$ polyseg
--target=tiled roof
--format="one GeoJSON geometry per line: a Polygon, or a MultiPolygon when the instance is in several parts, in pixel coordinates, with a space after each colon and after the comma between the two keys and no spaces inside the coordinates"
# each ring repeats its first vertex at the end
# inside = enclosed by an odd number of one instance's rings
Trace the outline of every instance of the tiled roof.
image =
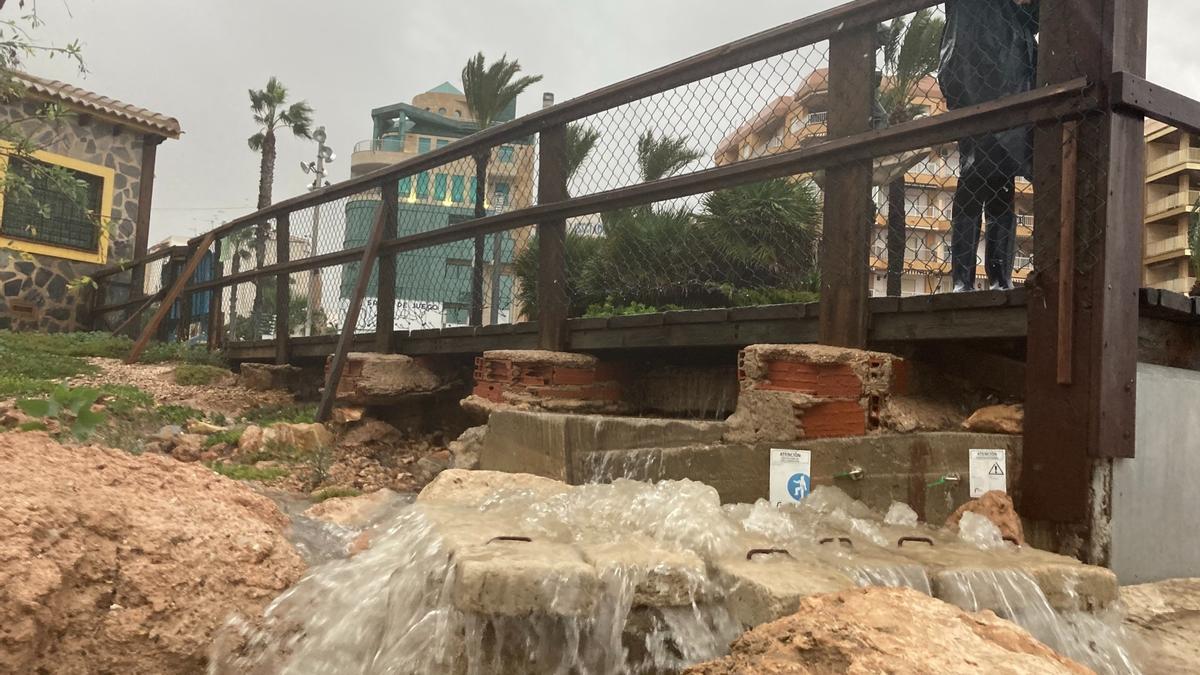
{"type": "Polygon", "coordinates": [[[24,85],[33,95],[61,102],[73,107],[93,112],[130,126],[139,128],[173,139],[179,138],[182,132],[180,125],[177,119],[101,95],[63,82],[45,79],[25,73],[13,72],[14,79],[24,85]]]}

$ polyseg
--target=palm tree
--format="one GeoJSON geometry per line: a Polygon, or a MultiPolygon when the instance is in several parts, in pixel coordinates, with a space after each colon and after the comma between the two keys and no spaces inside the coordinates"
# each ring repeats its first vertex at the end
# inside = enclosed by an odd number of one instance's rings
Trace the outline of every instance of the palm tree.
{"type": "MultiPolygon", "coordinates": [[[[273,75],[263,90],[248,90],[254,120],[259,130],[247,139],[250,150],[261,154],[259,186],[257,208],[261,210],[271,205],[274,174],[277,154],[276,147],[276,130],[289,129],[296,138],[311,139],[312,109],[307,102],[301,101],[288,105],[288,89],[273,75]]],[[[265,222],[256,227],[255,247],[256,267],[261,267],[265,259],[266,241],[269,235],[269,227],[265,222]]],[[[252,322],[257,330],[262,312],[261,292],[256,281],[255,296],[252,313],[252,322]]]]}
{"type": "Polygon", "coordinates": [[[594,149],[599,138],[600,132],[582,124],[574,123],[565,126],[565,140],[567,160],[567,181],[575,176],[585,163],[587,158],[594,149]]]}
{"type": "MultiPolygon", "coordinates": [[[[480,52],[467,62],[461,73],[462,86],[468,110],[482,131],[494,125],[499,116],[529,87],[543,79],[541,75],[516,77],[522,68],[516,59],[509,61],[506,54],[488,66],[484,54],[480,52]]],[[[478,236],[475,241],[472,282],[472,299],[470,323],[477,326],[482,324],[482,307],[484,248],[484,236],[478,236]]],[[[485,208],[488,164],[490,159],[490,148],[475,155],[476,171],[475,218],[487,216],[485,208]]],[[[493,316],[498,309],[493,302],[493,316]]]]}
{"type": "Polygon", "coordinates": [[[672,176],[689,164],[703,156],[701,152],[688,146],[688,136],[676,136],[664,135],[656,137],[653,131],[647,131],[639,137],[637,145],[637,162],[643,182],[649,182],[672,176]]]}
{"type": "MultiPolygon", "coordinates": [[[[243,228],[236,231],[226,238],[224,244],[228,249],[231,261],[231,276],[236,276],[241,270],[242,262],[250,259],[251,253],[249,244],[252,231],[248,228],[243,228]]],[[[230,296],[228,306],[228,330],[229,340],[232,342],[238,334],[236,327],[236,318],[237,286],[233,284],[230,288],[230,296]]]]}
{"type": "MultiPolygon", "coordinates": [[[[923,112],[923,108],[913,103],[921,93],[920,87],[923,81],[937,71],[940,55],[940,44],[945,21],[926,9],[917,12],[907,21],[900,17],[881,27],[884,69],[880,103],[887,116],[888,124],[900,124],[911,120],[923,112]]],[[[900,296],[906,244],[905,199],[904,177],[902,173],[888,185],[888,259],[887,292],[890,296],[900,296]]]]}

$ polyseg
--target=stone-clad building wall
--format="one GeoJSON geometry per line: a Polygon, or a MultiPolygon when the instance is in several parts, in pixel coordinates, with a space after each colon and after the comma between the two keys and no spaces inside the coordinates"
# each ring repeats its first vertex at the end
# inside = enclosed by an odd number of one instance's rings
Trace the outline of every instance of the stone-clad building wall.
{"type": "MultiPolygon", "coordinates": [[[[40,121],[21,122],[22,132],[30,137],[38,149],[110,168],[115,172],[112,189],[113,198],[108,231],[107,266],[133,258],[145,132],[85,115],[69,117],[51,125],[40,121]]],[[[88,289],[75,287],[72,283],[98,269],[101,265],[36,254],[25,254],[7,247],[7,239],[0,237],[0,291],[0,328],[35,329],[56,332],[74,330],[78,326],[88,289]],[[28,319],[23,307],[34,307],[33,317],[28,319]]],[[[34,117],[44,104],[34,101],[23,101],[18,103],[0,105],[0,120],[10,122],[34,117]]]]}

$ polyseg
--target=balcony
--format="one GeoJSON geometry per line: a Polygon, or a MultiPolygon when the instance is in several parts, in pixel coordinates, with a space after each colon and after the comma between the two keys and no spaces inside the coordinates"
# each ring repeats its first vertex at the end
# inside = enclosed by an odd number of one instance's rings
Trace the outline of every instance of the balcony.
{"type": "Polygon", "coordinates": [[[406,158],[404,151],[404,139],[396,138],[385,138],[381,139],[368,139],[355,144],[351,159],[351,168],[352,176],[361,175],[400,162],[406,158]]]}
{"type": "Polygon", "coordinates": [[[1176,257],[1180,255],[1190,255],[1188,248],[1188,239],[1187,235],[1179,235],[1165,239],[1147,243],[1146,248],[1146,257],[1149,259],[1168,257],[1176,257]]]}
{"type": "Polygon", "coordinates": [[[1189,209],[1200,200],[1200,191],[1191,191],[1172,194],[1166,197],[1151,201],[1146,205],[1146,216],[1148,220],[1181,209],[1189,209]]]}
{"type": "Polygon", "coordinates": [[[1195,285],[1196,281],[1194,278],[1187,277],[1152,283],[1151,287],[1162,290],[1185,294],[1189,294],[1195,285]]]}
{"type": "Polygon", "coordinates": [[[1190,148],[1185,150],[1179,150],[1168,154],[1156,160],[1150,161],[1147,165],[1147,173],[1148,177],[1167,172],[1187,164],[1192,163],[1200,164],[1200,148],[1190,148]]]}

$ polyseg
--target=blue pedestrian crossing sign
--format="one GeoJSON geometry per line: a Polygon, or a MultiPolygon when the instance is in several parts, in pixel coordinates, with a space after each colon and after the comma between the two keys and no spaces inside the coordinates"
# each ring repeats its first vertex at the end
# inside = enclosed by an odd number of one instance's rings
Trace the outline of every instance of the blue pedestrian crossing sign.
{"type": "Polygon", "coordinates": [[[771,455],[769,485],[769,498],[772,504],[776,505],[800,502],[809,496],[812,489],[811,452],[806,450],[792,449],[771,449],[771,455]]]}

